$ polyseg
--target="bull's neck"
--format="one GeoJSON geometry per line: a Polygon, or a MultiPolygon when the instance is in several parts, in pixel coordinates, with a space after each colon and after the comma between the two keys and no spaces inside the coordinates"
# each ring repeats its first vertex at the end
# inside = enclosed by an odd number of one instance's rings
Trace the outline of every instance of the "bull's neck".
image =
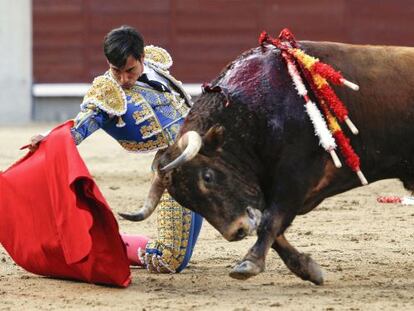
{"type": "Polygon", "coordinates": [[[323,42],[302,42],[302,47],[311,55],[332,66],[341,72],[345,78],[356,83],[360,86],[360,90],[356,92],[344,87],[335,87],[337,94],[347,107],[349,111],[349,116],[359,129],[359,136],[354,136],[343,126],[344,131],[348,134],[355,149],[361,158],[361,166],[371,179],[395,177],[400,177],[404,170],[413,170],[412,154],[414,153],[414,126],[412,126],[414,119],[414,76],[411,71],[414,66],[414,48],[401,47],[363,46],[323,42]]]}

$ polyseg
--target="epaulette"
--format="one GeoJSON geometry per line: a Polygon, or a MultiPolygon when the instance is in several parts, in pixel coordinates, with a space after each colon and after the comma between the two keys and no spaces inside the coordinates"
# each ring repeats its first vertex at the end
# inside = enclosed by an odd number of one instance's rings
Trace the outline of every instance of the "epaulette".
{"type": "Polygon", "coordinates": [[[159,74],[171,82],[176,88],[180,94],[185,100],[186,104],[190,107],[192,106],[191,97],[187,94],[180,81],[176,80],[168,71],[172,65],[173,61],[171,56],[165,49],[151,45],[144,47],[145,55],[145,63],[159,74]]]}
{"type": "Polygon", "coordinates": [[[145,61],[153,65],[162,70],[167,71],[169,70],[173,63],[171,55],[164,49],[163,48],[151,45],[147,45],[149,46],[145,46],[144,50],[145,54],[145,61]]]}
{"type": "Polygon", "coordinates": [[[126,112],[127,108],[127,102],[125,93],[121,87],[111,76],[109,72],[107,72],[103,75],[99,76],[95,78],[91,87],[85,96],[81,105],[81,109],[86,108],[88,104],[93,104],[110,115],[121,116],[126,112]]]}

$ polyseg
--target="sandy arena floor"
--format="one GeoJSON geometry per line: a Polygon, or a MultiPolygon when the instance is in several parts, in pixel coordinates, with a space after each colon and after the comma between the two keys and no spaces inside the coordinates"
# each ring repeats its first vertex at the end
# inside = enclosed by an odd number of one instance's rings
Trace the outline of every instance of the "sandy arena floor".
{"type": "MultiPolygon", "coordinates": [[[[0,245],[0,310],[59,310],[63,309],[84,310],[262,310],[414,310],[414,206],[405,206],[398,204],[378,204],[375,199],[380,195],[408,195],[397,180],[387,180],[354,190],[327,200],[311,213],[297,218],[288,231],[287,236],[293,245],[303,252],[310,253],[325,271],[325,285],[317,286],[293,276],[273,251],[268,256],[266,271],[260,275],[247,281],[234,280],[228,276],[228,272],[254,242],[254,237],[235,243],[226,242],[208,223],[204,225],[190,265],[184,272],[174,275],[162,275],[150,274],[141,269],[133,269],[133,284],[127,290],[41,277],[26,272],[15,265],[0,245]]],[[[152,154],[136,155],[125,152],[111,138],[100,132],[93,135],[78,148],[114,212],[132,210],[142,205],[149,184],[152,154]]],[[[0,127],[0,170],[6,168],[25,153],[17,148],[26,143],[31,135],[47,130],[53,125],[33,125],[22,127],[0,127]]],[[[129,233],[144,233],[155,236],[155,215],[143,223],[132,223],[118,218],[122,232],[129,233]]]]}

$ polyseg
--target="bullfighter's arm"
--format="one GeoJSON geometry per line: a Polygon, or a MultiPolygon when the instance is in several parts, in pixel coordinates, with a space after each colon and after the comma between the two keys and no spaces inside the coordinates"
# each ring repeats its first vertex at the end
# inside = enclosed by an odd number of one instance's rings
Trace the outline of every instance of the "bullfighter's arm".
{"type": "MultiPolygon", "coordinates": [[[[71,129],[71,133],[73,138],[76,145],[79,145],[84,139],[103,126],[107,122],[111,119],[108,114],[103,111],[94,105],[90,104],[88,106],[83,108],[78,114],[74,120],[74,125],[71,129]]],[[[33,152],[37,149],[39,145],[49,134],[52,130],[48,130],[47,132],[33,136],[29,144],[20,148],[22,149],[27,147],[33,152]]]]}
{"type": "Polygon", "coordinates": [[[107,113],[106,113],[94,105],[90,104],[81,110],[74,120],[74,125],[71,129],[71,133],[76,145],[79,145],[85,138],[89,136],[104,125],[104,124],[110,120],[110,118],[107,113]]]}

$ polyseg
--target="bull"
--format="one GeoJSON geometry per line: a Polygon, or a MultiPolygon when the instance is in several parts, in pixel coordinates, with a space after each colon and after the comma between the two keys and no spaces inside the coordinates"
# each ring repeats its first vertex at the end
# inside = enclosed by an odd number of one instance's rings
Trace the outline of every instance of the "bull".
{"type": "MultiPolygon", "coordinates": [[[[157,154],[153,165],[156,171],[144,208],[128,218],[136,220],[146,218],[154,209],[163,191],[167,188],[171,195],[182,205],[202,215],[229,241],[240,240],[250,232],[260,220],[257,229],[257,240],[240,263],[235,266],[230,274],[234,278],[245,279],[258,274],[264,270],[266,256],[270,248],[274,249],[292,272],[301,278],[317,284],[323,284],[323,277],[319,265],[309,256],[299,252],[287,241],[284,232],[296,217],[312,210],[326,198],[360,186],[360,181],[351,170],[345,168],[337,169],[328,155],[318,144],[312,125],[304,109],[304,103],[295,90],[279,49],[269,44],[246,51],[227,66],[210,85],[222,92],[206,92],[199,97],[192,108],[180,132],[180,137],[175,144],[157,154]]],[[[351,143],[360,158],[362,171],[370,182],[390,178],[399,178],[406,189],[414,191],[414,48],[383,46],[363,46],[338,43],[301,41],[300,46],[305,52],[331,65],[360,86],[360,91],[356,92],[343,88],[334,88],[338,96],[347,106],[350,116],[359,128],[361,134],[352,137],[351,143]]]]}

